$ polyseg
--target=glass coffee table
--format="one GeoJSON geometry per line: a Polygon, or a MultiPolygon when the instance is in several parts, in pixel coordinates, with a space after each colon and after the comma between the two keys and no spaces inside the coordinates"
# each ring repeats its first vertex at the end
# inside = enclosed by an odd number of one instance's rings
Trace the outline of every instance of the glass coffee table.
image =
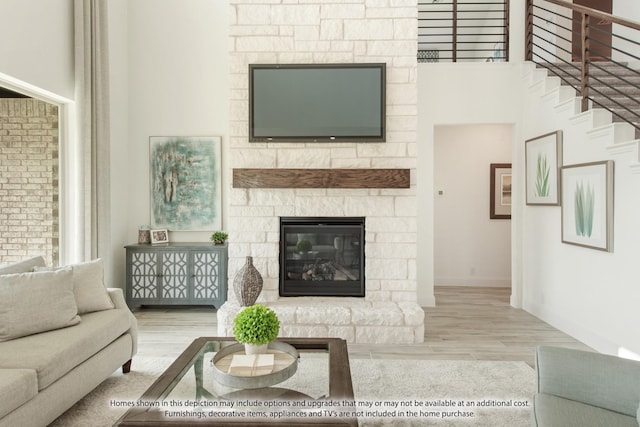
{"type": "Polygon", "coordinates": [[[294,348],[297,353],[296,369],[290,370],[285,379],[278,379],[276,383],[268,386],[246,388],[233,382],[220,381],[220,356],[224,355],[238,345],[233,338],[202,337],[195,340],[166,370],[116,423],[117,426],[194,425],[228,425],[239,426],[279,424],[291,425],[320,424],[339,426],[358,426],[357,419],[348,415],[354,404],[353,388],[346,342],[337,338],[284,338],[277,340],[294,348]]]}

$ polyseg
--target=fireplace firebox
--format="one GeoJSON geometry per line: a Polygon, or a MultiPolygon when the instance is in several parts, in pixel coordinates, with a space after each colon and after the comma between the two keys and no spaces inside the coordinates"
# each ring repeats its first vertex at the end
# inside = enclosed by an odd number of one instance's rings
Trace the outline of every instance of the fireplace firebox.
{"type": "Polygon", "coordinates": [[[364,263],[365,217],[281,217],[280,222],[280,269],[279,294],[284,297],[295,296],[332,296],[365,297],[364,263]]]}

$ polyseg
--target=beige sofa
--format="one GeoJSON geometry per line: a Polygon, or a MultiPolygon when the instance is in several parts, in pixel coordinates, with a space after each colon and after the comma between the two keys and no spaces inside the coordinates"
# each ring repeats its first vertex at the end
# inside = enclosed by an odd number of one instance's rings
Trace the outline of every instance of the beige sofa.
{"type": "Polygon", "coordinates": [[[123,373],[129,372],[131,360],[137,349],[137,322],[125,303],[122,289],[106,289],[103,282],[102,260],[96,260],[60,269],[46,269],[42,258],[38,257],[0,269],[0,427],[46,426],[72,406],[122,366],[123,373]]]}

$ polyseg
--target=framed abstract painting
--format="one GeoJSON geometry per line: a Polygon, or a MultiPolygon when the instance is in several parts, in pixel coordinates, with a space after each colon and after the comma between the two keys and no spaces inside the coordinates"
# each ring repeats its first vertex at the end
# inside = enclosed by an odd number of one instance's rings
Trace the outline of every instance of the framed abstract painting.
{"type": "Polygon", "coordinates": [[[177,231],[207,231],[221,228],[221,138],[216,136],[204,137],[150,137],[150,187],[151,223],[153,228],[177,231]]]}

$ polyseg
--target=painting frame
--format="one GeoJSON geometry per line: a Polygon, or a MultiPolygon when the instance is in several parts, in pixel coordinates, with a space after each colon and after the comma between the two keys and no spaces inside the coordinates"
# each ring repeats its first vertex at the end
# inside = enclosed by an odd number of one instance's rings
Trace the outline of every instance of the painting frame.
{"type": "Polygon", "coordinates": [[[614,162],[610,160],[602,161],[563,166],[561,170],[562,188],[561,242],[569,244],[609,252],[613,252],[614,162]]]}
{"type": "Polygon", "coordinates": [[[511,213],[512,163],[490,163],[490,219],[511,219],[511,213]]]}
{"type": "Polygon", "coordinates": [[[221,193],[222,189],[221,136],[149,136],[150,188],[150,224],[153,229],[167,229],[171,231],[210,231],[222,228],[222,216],[221,193]]]}
{"type": "Polygon", "coordinates": [[[525,143],[525,165],[526,205],[533,206],[559,206],[561,203],[561,176],[560,169],[563,164],[563,150],[562,146],[563,140],[563,134],[562,130],[557,130],[526,140],[525,143]]]}

